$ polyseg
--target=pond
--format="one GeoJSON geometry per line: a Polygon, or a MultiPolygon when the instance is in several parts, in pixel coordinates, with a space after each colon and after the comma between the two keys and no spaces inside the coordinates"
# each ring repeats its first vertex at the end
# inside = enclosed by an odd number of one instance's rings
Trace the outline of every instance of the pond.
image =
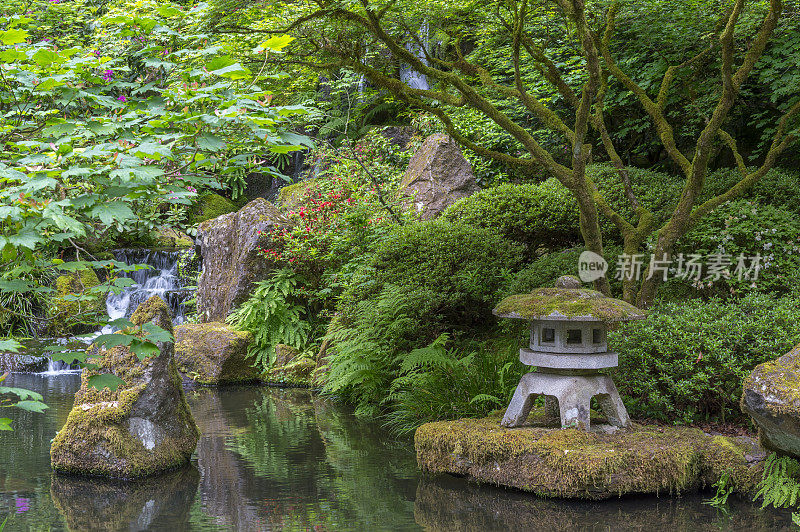
{"type": "Polygon", "coordinates": [[[726,513],[703,504],[702,496],[631,498],[600,503],[569,502],[539,499],[523,493],[479,486],[458,478],[424,476],[417,472],[412,440],[393,438],[377,424],[360,421],[345,407],[302,390],[283,390],[265,387],[196,388],[187,390],[188,400],[202,433],[191,467],[146,481],[127,484],[53,475],[49,466],[49,442],[65,420],[80,382],[77,374],[52,376],[14,374],[7,383],[41,392],[50,408],[45,415],[14,411],[16,431],[0,433],[0,522],[8,515],[7,531],[38,530],[476,530],[789,530],[789,514],[762,510],[747,500],[732,500],[726,513]]]}

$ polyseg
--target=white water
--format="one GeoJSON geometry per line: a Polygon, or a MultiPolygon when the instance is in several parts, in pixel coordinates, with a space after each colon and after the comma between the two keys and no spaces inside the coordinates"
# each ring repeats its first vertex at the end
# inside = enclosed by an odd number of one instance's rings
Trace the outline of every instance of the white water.
{"type": "MultiPolygon", "coordinates": [[[[106,305],[109,321],[131,316],[139,304],[156,295],[161,297],[170,307],[175,325],[185,322],[184,302],[191,297],[191,292],[182,287],[178,275],[178,252],[172,251],[139,249],[141,250],[116,250],[114,253],[116,260],[132,265],[137,264],[146,264],[152,268],[134,271],[126,274],[136,282],[118,295],[108,295],[106,305]]],[[[36,374],[44,376],[55,376],[78,373],[82,370],[60,361],[49,360],[47,370],[36,374]]],[[[93,335],[83,339],[88,345],[98,334],[109,334],[115,331],[113,327],[107,326],[93,335]]]]}

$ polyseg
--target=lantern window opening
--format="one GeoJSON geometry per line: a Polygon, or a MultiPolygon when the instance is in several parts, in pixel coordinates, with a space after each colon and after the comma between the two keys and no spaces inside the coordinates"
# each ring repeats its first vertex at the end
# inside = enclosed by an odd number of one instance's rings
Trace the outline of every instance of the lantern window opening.
{"type": "Polygon", "coordinates": [[[542,331],[540,344],[555,344],[555,328],[543,327],[542,331]]]}
{"type": "Polygon", "coordinates": [[[593,328],[592,331],[592,340],[593,344],[602,344],[603,342],[603,330],[599,328],[593,328]]]}
{"type": "Polygon", "coordinates": [[[566,344],[569,345],[580,345],[583,343],[582,336],[582,329],[567,329],[566,344]]]}

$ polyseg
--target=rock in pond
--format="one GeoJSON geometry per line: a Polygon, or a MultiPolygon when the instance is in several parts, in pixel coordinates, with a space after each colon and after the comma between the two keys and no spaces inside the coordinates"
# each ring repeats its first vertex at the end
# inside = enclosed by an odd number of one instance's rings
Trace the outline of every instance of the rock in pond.
{"type": "Polygon", "coordinates": [[[793,350],[773,361],[758,365],[744,382],[741,409],[750,416],[759,428],[760,442],[765,448],[800,458],[800,344],[793,350]]]}
{"type": "MultiPolygon", "coordinates": [[[[186,401],[174,358],[174,342],[157,342],[159,353],[142,361],[126,346],[118,346],[111,349],[90,348],[91,360],[98,365],[97,369],[84,369],[74,404],[65,424],[53,440],[50,453],[52,466],[57,472],[125,479],[139,478],[178,468],[187,463],[197,444],[199,433],[186,401]],[[107,373],[113,374],[125,381],[115,390],[98,390],[87,385],[90,376],[107,373]]],[[[155,296],[139,306],[130,319],[137,326],[152,323],[173,333],[168,305],[161,298],[155,296]]]]}
{"type": "Polygon", "coordinates": [[[175,328],[175,344],[176,360],[179,371],[189,378],[200,384],[209,385],[230,384],[257,381],[260,376],[259,371],[252,366],[252,361],[247,359],[248,349],[253,340],[252,333],[237,330],[226,324],[217,322],[198,324],[183,324],[175,328]]]}
{"type": "Polygon", "coordinates": [[[229,312],[248,298],[255,282],[266,279],[271,270],[270,263],[260,256],[260,250],[270,245],[270,229],[279,222],[280,216],[278,209],[268,201],[258,198],[245,205],[240,211],[223,215],[200,224],[196,240],[203,263],[203,271],[198,281],[197,296],[197,306],[198,314],[204,322],[224,322],[229,312]]]}
{"type": "MultiPolygon", "coordinates": [[[[457,474],[484,483],[524,490],[540,496],[599,500],[631,494],[679,493],[713,485],[726,471],[730,476],[730,485],[738,492],[752,493],[761,476],[764,455],[758,451],[755,440],[707,435],[699,429],[686,427],[637,426],[614,432],[587,432],[575,429],[552,429],[537,424],[515,428],[502,428],[498,416],[482,419],[465,419],[424,424],[416,430],[415,439],[418,466],[425,472],[457,474]]],[[[543,420],[543,411],[537,415],[543,420]]]]}
{"type": "Polygon", "coordinates": [[[448,135],[439,133],[429,136],[412,158],[401,183],[401,187],[405,195],[413,198],[413,205],[423,220],[437,217],[448,207],[460,199],[471,195],[480,189],[475,178],[471,165],[464,157],[459,145],[448,135]]]}

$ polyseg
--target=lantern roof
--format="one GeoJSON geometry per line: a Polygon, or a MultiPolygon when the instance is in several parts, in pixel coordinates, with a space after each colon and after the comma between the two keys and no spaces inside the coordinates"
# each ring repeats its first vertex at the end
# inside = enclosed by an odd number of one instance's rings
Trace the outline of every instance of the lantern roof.
{"type": "Polygon", "coordinates": [[[589,289],[557,287],[559,288],[539,288],[528,294],[512,295],[501,301],[492,312],[498,317],[530,320],[574,321],[613,322],[642,319],[646,317],[646,312],[624,301],[608,297],[597,291],[589,289]]]}

